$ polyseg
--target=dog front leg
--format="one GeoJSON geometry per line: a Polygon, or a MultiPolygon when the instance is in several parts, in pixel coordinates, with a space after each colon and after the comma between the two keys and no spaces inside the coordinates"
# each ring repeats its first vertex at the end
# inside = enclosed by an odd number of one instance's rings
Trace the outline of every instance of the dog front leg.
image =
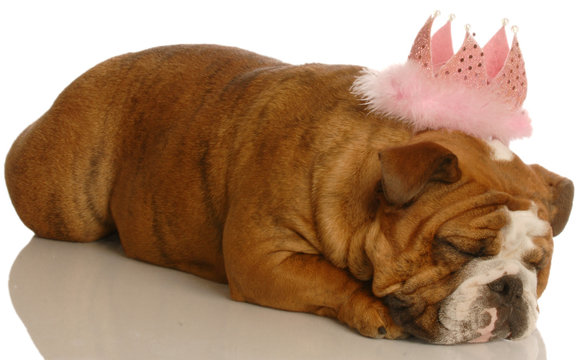
{"type": "MultiPolygon", "coordinates": [[[[292,311],[308,312],[336,318],[368,337],[396,339],[406,336],[402,329],[393,323],[387,309],[379,299],[373,296],[370,290],[361,282],[352,277],[347,271],[337,268],[319,254],[310,254],[279,249],[284,244],[297,244],[302,239],[282,238],[266,240],[259,238],[251,238],[254,234],[247,229],[239,228],[237,234],[226,230],[224,234],[224,250],[227,275],[232,299],[292,311]]],[[[267,231],[259,231],[254,235],[265,234],[267,231]]],[[[287,235],[292,238],[297,235],[287,235]]]]}

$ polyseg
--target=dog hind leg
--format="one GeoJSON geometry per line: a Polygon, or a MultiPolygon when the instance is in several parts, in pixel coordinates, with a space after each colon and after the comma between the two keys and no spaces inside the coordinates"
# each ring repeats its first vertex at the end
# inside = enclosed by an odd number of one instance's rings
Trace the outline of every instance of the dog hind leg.
{"type": "Polygon", "coordinates": [[[5,164],[5,177],[10,196],[18,214],[24,223],[40,237],[62,240],[84,242],[96,240],[111,233],[115,230],[109,211],[108,197],[111,187],[113,172],[109,163],[113,155],[108,153],[107,146],[99,143],[100,123],[95,122],[77,107],[55,105],[52,109],[25,130],[16,140],[7,156],[5,164]]]}

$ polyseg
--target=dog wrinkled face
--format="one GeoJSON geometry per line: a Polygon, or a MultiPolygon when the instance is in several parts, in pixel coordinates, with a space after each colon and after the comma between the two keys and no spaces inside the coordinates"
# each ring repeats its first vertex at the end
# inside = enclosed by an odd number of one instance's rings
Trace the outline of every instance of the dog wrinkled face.
{"type": "Polygon", "coordinates": [[[368,253],[374,265],[373,293],[384,298],[394,321],[411,334],[434,343],[449,344],[467,342],[484,342],[498,338],[515,339],[526,337],[534,330],[538,314],[537,299],[545,288],[550,268],[554,236],[560,233],[568,220],[573,194],[572,182],[535,165],[527,166],[500,142],[487,142],[459,133],[436,132],[419,134],[410,145],[387,149],[380,153],[384,195],[378,218],[387,243],[378,244],[368,253]]]}

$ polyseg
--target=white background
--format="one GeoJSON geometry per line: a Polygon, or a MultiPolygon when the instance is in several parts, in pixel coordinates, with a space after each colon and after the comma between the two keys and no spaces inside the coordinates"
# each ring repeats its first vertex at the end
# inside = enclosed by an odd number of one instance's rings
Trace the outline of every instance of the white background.
{"type": "MultiPolygon", "coordinates": [[[[435,29],[453,12],[457,15],[453,28],[455,52],[462,39],[465,24],[470,23],[479,43],[484,44],[498,29],[504,16],[519,27],[519,38],[526,64],[529,89],[525,106],[533,119],[534,133],[530,139],[513,142],[511,148],[527,163],[538,163],[574,181],[577,193],[571,220],[564,233],[557,238],[550,283],[540,302],[541,315],[538,325],[547,349],[548,359],[579,358],[581,329],[584,324],[581,295],[584,255],[584,243],[578,227],[582,218],[579,191],[584,175],[582,158],[584,137],[580,129],[583,122],[581,85],[584,81],[581,17],[576,1],[533,2],[489,1],[295,1],[291,2],[267,1],[135,1],[21,1],[2,2],[0,7],[0,153],[2,164],[12,142],[23,129],[46,111],[60,92],[75,78],[94,65],[114,55],[160,45],[183,43],[214,43],[240,47],[296,64],[312,62],[358,64],[378,69],[406,60],[414,36],[433,10],[440,9],[443,15],[437,22],[435,29]]],[[[40,356],[12,307],[7,286],[10,267],[19,252],[29,241],[33,234],[20,223],[3,184],[0,188],[0,207],[3,229],[0,241],[0,330],[3,334],[0,346],[0,359],[36,358],[40,356]]]]}

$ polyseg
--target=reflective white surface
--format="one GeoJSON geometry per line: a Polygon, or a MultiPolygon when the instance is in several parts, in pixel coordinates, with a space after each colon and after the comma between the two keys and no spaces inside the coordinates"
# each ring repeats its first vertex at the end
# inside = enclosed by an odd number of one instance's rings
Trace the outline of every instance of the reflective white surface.
{"type": "Polygon", "coordinates": [[[430,345],[413,340],[397,341],[367,339],[334,320],[309,314],[286,312],[229,300],[227,286],[207,281],[192,275],[139,262],[125,257],[115,237],[88,244],[67,243],[34,237],[17,258],[12,268],[9,285],[13,304],[39,351],[46,359],[159,359],[163,358],[182,359],[396,359],[508,359],[539,360],[546,359],[546,349],[538,331],[523,341],[501,341],[485,344],[446,346],[430,345]]]}

